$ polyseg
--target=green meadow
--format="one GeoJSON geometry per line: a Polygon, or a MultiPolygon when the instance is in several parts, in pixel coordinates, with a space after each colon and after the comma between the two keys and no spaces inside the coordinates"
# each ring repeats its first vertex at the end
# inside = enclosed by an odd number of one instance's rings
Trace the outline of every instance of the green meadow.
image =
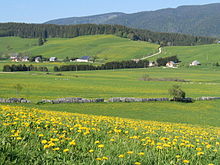
{"type": "Polygon", "coordinates": [[[220,126],[219,117],[220,113],[219,109],[220,101],[198,101],[194,103],[187,104],[183,103],[163,102],[137,103],[107,103],[69,104],[60,104],[56,105],[52,104],[47,104],[39,105],[35,103],[43,99],[52,99],[66,97],[102,98],[107,99],[111,97],[144,97],[148,98],[161,97],[170,97],[167,90],[172,87],[173,84],[179,84],[186,93],[188,97],[217,96],[220,96],[220,69],[216,68],[197,69],[191,68],[168,69],[158,68],[149,68],[145,69],[134,69],[118,70],[96,71],[70,72],[62,72],[60,77],[55,74],[47,75],[46,73],[34,72],[0,73],[0,84],[1,90],[0,97],[6,98],[13,97],[24,97],[34,102],[26,105],[22,103],[22,106],[34,107],[47,110],[53,110],[89,114],[113,116],[136,119],[162,121],[166,122],[185,123],[205,125],[220,126]],[[148,75],[153,78],[174,78],[187,80],[188,82],[158,81],[144,81],[140,79],[145,75],[148,75]],[[23,88],[20,93],[16,93],[14,86],[17,84],[21,84],[23,88]]]}
{"type": "Polygon", "coordinates": [[[93,71],[71,72],[62,72],[61,76],[54,73],[48,75],[43,72],[27,72],[5,73],[0,74],[1,97],[13,97],[15,94],[15,89],[12,87],[18,84],[24,85],[24,87],[20,94],[20,97],[24,97],[35,101],[41,99],[47,99],[65,97],[75,97],[98,98],[123,97],[145,97],[149,98],[156,97],[169,97],[168,90],[173,84],[179,84],[187,94],[187,96],[191,97],[214,96],[220,96],[220,77],[218,76],[220,73],[220,69],[216,70],[204,69],[197,70],[197,69],[184,68],[178,69],[149,68],[145,69],[136,69],[93,71]],[[153,78],[176,78],[185,80],[190,82],[159,81],[144,81],[140,79],[147,75],[153,78]]]}
{"type": "Polygon", "coordinates": [[[37,39],[23,39],[15,37],[1,37],[0,40],[1,45],[0,48],[0,52],[6,53],[11,52],[22,52],[28,54],[32,56],[41,55],[45,57],[56,57],[60,59],[64,59],[67,57],[71,58],[72,57],[91,56],[96,58],[101,61],[110,61],[129,60],[135,58],[141,58],[150,54],[157,52],[159,45],[146,42],[136,41],[132,41],[128,39],[118,37],[111,35],[96,35],[92,36],[84,36],[73,38],[48,38],[46,43],[42,46],[37,46],[37,39]],[[12,50],[7,50],[8,45],[12,50]]]}
{"type": "Polygon", "coordinates": [[[162,49],[162,53],[159,55],[148,59],[151,60],[155,60],[159,57],[167,57],[175,55],[177,55],[180,60],[182,65],[189,65],[192,61],[196,60],[200,61],[202,65],[211,65],[214,63],[219,62],[220,64],[220,44],[213,44],[209,45],[191,46],[175,46],[165,47],[162,49]]]}

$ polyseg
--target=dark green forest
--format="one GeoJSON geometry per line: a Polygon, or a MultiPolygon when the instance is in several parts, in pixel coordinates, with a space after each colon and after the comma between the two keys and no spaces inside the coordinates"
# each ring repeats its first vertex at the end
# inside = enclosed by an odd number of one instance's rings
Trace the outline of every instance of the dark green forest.
{"type": "Polygon", "coordinates": [[[93,24],[117,24],[122,25],[133,28],[144,29],[150,30],[158,32],[167,32],[187,34],[202,36],[220,37],[220,23],[219,19],[220,15],[220,3],[216,3],[212,4],[200,5],[186,6],[182,6],[175,8],[170,8],[153,11],[147,11],[129,14],[121,13],[111,13],[99,15],[82,17],[75,17],[65,18],[53,20],[46,22],[46,24],[54,24],[67,25],[92,23],[93,24]]]}
{"type": "Polygon", "coordinates": [[[0,37],[11,36],[16,36],[24,38],[52,38],[56,37],[65,38],[71,38],[79,36],[88,35],[107,34],[111,34],[119,36],[119,37],[128,38],[132,40],[136,40],[145,41],[158,44],[162,46],[178,46],[191,45],[210,44],[214,43],[218,40],[216,38],[204,37],[187,35],[175,33],[168,33],[154,32],[147,30],[136,29],[130,28],[120,25],[100,25],[92,24],[70,25],[62,25],[40,24],[36,24],[14,23],[0,23],[0,37]]]}

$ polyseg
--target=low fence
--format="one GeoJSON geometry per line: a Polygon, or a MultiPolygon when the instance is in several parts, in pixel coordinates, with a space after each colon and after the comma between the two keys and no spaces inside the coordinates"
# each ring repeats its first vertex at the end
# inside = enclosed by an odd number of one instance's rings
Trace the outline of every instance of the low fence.
{"type": "MultiPolygon", "coordinates": [[[[158,102],[169,101],[173,101],[172,99],[166,98],[142,98],[124,97],[114,97],[106,100],[102,98],[89,99],[77,97],[69,97],[67,98],[59,98],[54,100],[44,99],[38,102],[39,103],[49,103],[53,104],[68,103],[101,103],[108,102],[112,103],[125,102],[129,103],[130,102],[158,102]]],[[[9,99],[0,98],[0,103],[30,103],[32,102],[28,100],[23,98],[7,98],[9,99]]],[[[186,98],[192,100],[199,101],[218,100],[220,100],[220,97],[200,97],[198,98],[193,99],[191,98],[186,98]]]]}

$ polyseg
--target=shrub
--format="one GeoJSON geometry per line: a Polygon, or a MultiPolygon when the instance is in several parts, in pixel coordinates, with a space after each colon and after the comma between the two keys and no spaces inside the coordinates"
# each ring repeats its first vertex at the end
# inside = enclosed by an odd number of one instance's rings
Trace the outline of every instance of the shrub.
{"type": "Polygon", "coordinates": [[[173,86],[170,90],[169,88],[169,93],[173,98],[174,101],[180,101],[184,99],[186,94],[180,87],[179,85],[173,85],[173,86]]]}

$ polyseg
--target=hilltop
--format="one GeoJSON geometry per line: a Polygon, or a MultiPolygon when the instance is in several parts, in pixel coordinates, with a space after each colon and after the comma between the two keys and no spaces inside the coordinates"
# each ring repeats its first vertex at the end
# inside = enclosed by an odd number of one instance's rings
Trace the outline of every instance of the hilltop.
{"type": "Polygon", "coordinates": [[[79,17],[65,18],[53,20],[46,22],[46,24],[59,24],[61,25],[95,23],[93,24],[116,24],[123,25],[134,28],[146,29],[159,32],[169,32],[189,34],[194,35],[205,36],[220,37],[220,24],[219,20],[220,14],[220,3],[215,3],[213,4],[202,5],[186,6],[182,6],[175,8],[170,8],[153,11],[147,11],[130,14],[118,13],[111,13],[100,15],[91,16],[83,17],[79,17]]]}

